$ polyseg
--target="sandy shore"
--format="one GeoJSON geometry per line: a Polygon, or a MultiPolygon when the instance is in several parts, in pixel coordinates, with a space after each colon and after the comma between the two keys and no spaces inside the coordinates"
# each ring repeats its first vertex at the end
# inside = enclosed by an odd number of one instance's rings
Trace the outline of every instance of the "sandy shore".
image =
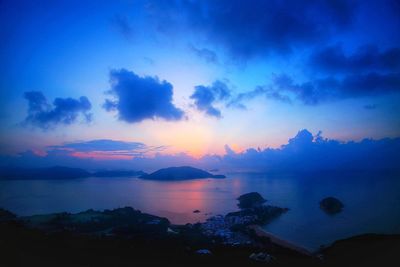
{"type": "Polygon", "coordinates": [[[260,236],[261,237],[265,237],[269,238],[271,242],[279,246],[293,250],[307,256],[311,256],[314,254],[313,253],[305,248],[302,247],[285,240],[282,239],[263,229],[261,226],[257,225],[250,225],[249,228],[255,231],[256,235],[260,236]]]}

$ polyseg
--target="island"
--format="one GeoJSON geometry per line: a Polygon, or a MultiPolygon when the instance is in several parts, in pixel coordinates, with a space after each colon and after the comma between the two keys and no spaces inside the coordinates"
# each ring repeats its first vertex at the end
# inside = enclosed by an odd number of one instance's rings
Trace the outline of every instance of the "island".
{"type": "Polygon", "coordinates": [[[337,214],[337,213],[341,212],[344,206],[342,202],[338,199],[334,197],[326,197],[320,201],[320,208],[325,212],[331,215],[337,214]]]}
{"type": "Polygon", "coordinates": [[[164,168],[156,171],[150,174],[140,176],[139,178],[151,180],[169,181],[178,180],[202,179],[207,178],[214,178],[218,179],[223,178],[227,178],[223,175],[215,175],[203,170],[188,166],[183,166],[179,167],[174,167],[164,168]]]}
{"type": "Polygon", "coordinates": [[[267,201],[257,192],[250,192],[252,193],[247,193],[242,195],[237,199],[239,202],[238,207],[242,209],[259,207],[260,206],[267,201]]]}

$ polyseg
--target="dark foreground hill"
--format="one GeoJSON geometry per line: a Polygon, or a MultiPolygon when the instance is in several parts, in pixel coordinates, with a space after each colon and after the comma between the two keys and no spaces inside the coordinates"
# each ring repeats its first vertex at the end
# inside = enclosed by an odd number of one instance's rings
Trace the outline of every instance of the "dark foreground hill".
{"type": "MultiPolygon", "coordinates": [[[[351,266],[355,267],[382,266],[399,266],[398,252],[400,248],[400,235],[379,235],[369,234],[338,241],[332,245],[314,253],[308,253],[275,241],[270,236],[257,234],[256,228],[278,217],[288,209],[267,205],[257,205],[256,207],[246,208],[238,212],[214,216],[203,223],[180,225],[173,225],[165,218],[144,213],[129,207],[101,211],[89,210],[77,213],[59,213],[21,217],[0,208],[0,266],[156,266],[304,266],[351,266]]],[[[249,193],[238,198],[242,199],[249,195],[249,193]]]]}
{"type": "Polygon", "coordinates": [[[358,267],[379,266],[392,267],[399,265],[398,253],[400,246],[400,235],[364,235],[339,241],[322,251],[319,257],[307,257],[277,246],[271,246],[267,240],[260,241],[258,246],[229,246],[218,243],[214,244],[210,241],[198,236],[196,232],[189,230],[181,234],[142,236],[135,236],[135,238],[109,237],[102,235],[78,235],[67,230],[66,231],[50,233],[28,228],[17,223],[7,222],[0,222],[0,249],[1,253],[0,266],[8,267],[15,266],[68,266],[72,267],[85,266],[297,266],[349,266],[358,267]],[[273,255],[274,261],[267,264],[254,261],[249,258],[252,253],[265,251],[273,255]],[[212,255],[199,255],[196,251],[205,247],[212,251],[212,255]]]}
{"type": "Polygon", "coordinates": [[[173,180],[187,180],[191,179],[214,178],[225,178],[225,175],[214,175],[206,171],[192,167],[186,166],[180,167],[171,167],[158,170],[150,174],[140,176],[140,178],[154,180],[162,180],[166,181],[173,180]]]}

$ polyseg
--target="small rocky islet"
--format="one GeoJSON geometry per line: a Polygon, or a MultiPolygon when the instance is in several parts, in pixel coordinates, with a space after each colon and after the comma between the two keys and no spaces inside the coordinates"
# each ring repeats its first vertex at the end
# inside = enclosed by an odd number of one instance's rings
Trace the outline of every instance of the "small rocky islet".
{"type": "Polygon", "coordinates": [[[333,215],[341,212],[344,207],[344,204],[338,199],[334,197],[327,197],[323,199],[322,199],[319,204],[321,209],[328,214],[333,215]]]}

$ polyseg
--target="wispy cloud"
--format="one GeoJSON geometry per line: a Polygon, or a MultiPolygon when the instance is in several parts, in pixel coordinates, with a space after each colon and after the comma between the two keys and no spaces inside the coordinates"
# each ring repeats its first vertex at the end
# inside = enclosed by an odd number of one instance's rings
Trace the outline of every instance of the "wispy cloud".
{"type": "Polygon", "coordinates": [[[134,35],[134,30],[127,17],[125,16],[117,15],[113,17],[112,22],[113,25],[124,38],[130,41],[133,39],[134,35]]]}
{"type": "Polygon", "coordinates": [[[285,74],[274,75],[271,83],[266,85],[258,86],[252,91],[241,93],[231,100],[229,104],[231,106],[245,107],[245,103],[249,100],[262,96],[272,99],[287,103],[291,103],[294,101],[299,101],[306,105],[316,105],[327,102],[338,101],[344,99],[377,96],[386,95],[392,93],[400,93],[400,73],[391,73],[383,74],[375,72],[371,72],[366,74],[350,74],[340,78],[333,76],[312,79],[304,82],[298,83],[292,79],[289,75],[285,74]]]}
{"type": "Polygon", "coordinates": [[[190,50],[196,55],[200,58],[204,59],[207,63],[214,63],[214,64],[218,63],[218,59],[217,54],[213,51],[209,49],[205,48],[198,48],[192,45],[189,45],[190,50]]]}
{"type": "Polygon", "coordinates": [[[78,142],[66,143],[62,145],[48,147],[48,152],[63,151],[74,157],[82,158],[105,159],[131,159],[135,157],[140,157],[149,156],[162,151],[167,147],[161,146],[156,147],[152,146],[148,146],[142,143],[138,142],[133,142],[121,141],[106,139],[99,139],[97,140],[84,141],[78,142]]]}

